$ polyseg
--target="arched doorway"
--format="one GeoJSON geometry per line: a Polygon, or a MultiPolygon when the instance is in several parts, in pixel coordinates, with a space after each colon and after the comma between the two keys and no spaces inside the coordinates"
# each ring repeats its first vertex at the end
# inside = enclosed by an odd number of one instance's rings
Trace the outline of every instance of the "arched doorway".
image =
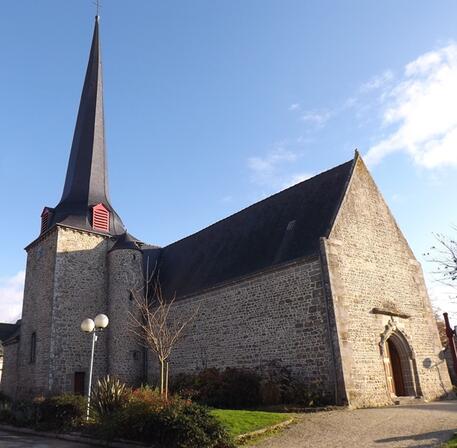
{"type": "Polygon", "coordinates": [[[386,328],[386,332],[382,335],[381,346],[381,351],[383,358],[386,376],[388,394],[394,399],[402,396],[416,397],[421,395],[419,388],[417,371],[414,354],[406,338],[402,332],[395,327],[394,323],[390,323],[386,328]]]}
{"type": "Polygon", "coordinates": [[[398,397],[401,396],[407,396],[405,386],[404,375],[401,358],[397,348],[392,338],[388,338],[386,345],[386,354],[388,358],[388,370],[389,368],[388,376],[390,391],[398,397]]]}

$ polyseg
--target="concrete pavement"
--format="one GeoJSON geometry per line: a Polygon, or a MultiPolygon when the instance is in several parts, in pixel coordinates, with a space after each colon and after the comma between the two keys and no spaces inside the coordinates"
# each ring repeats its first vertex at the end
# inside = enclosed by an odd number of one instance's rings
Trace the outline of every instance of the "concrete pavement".
{"type": "Polygon", "coordinates": [[[62,440],[37,436],[1,431],[0,432],[0,448],[31,448],[29,447],[37,448],[88,448],[90,445],[62,440]]]}

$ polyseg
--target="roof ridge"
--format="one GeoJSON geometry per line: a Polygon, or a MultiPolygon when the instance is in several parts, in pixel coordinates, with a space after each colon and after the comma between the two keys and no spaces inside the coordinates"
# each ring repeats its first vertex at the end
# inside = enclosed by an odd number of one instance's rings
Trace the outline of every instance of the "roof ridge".
{"type": "Polygon", "coordinates": [[[203,232],[220,223],[230,219],[240,214],[273,198],[312,180],[320,176],[324,175],[345,165],[349,163],[353,163],[355,159],[351,159],[347,161],[331,168],[321,172],[311,177],[296,184],[279,191],[261,200],[251,204],[232,214],[216,221],[209,225],[191,234],[177,240],[167,245],[162,247],[162,249],[168,248],[174,245],[191,238],[203,232]]]}

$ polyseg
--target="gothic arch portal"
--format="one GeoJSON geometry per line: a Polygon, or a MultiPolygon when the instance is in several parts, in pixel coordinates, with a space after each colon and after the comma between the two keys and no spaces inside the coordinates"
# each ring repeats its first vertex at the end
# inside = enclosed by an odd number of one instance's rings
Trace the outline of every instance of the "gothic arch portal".
{"type": "Polygon", "coordinates": [[[385,328],[385,331],[381,334],[380,349],[386,376],[386,384],[388,396],[392,399],[403,396],[416,397],[421,396],[419,381],[415,356],[414,352],[408,337],[402,330],[398,328],[395,321],[391,318],[385,328]]]}

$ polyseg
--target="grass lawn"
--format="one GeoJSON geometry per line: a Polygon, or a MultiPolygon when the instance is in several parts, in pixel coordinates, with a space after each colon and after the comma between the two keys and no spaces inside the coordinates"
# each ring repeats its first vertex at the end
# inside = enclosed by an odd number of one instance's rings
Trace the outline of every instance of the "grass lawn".
{"type": "Polygon", "coordinates": [[[444,448],[457,448],[457,436],[454,436],[450,441],[443,445],[444,448]]]}
{"type": "Polygon", "coordinates": [[[232,410],[215,409],[210,412],[220,420],[230,434],[234,437],[254,431],[264,428],[289,420],[292,416],[291,414],[283,413],[278,413],[258,411],[232,410]]]}

